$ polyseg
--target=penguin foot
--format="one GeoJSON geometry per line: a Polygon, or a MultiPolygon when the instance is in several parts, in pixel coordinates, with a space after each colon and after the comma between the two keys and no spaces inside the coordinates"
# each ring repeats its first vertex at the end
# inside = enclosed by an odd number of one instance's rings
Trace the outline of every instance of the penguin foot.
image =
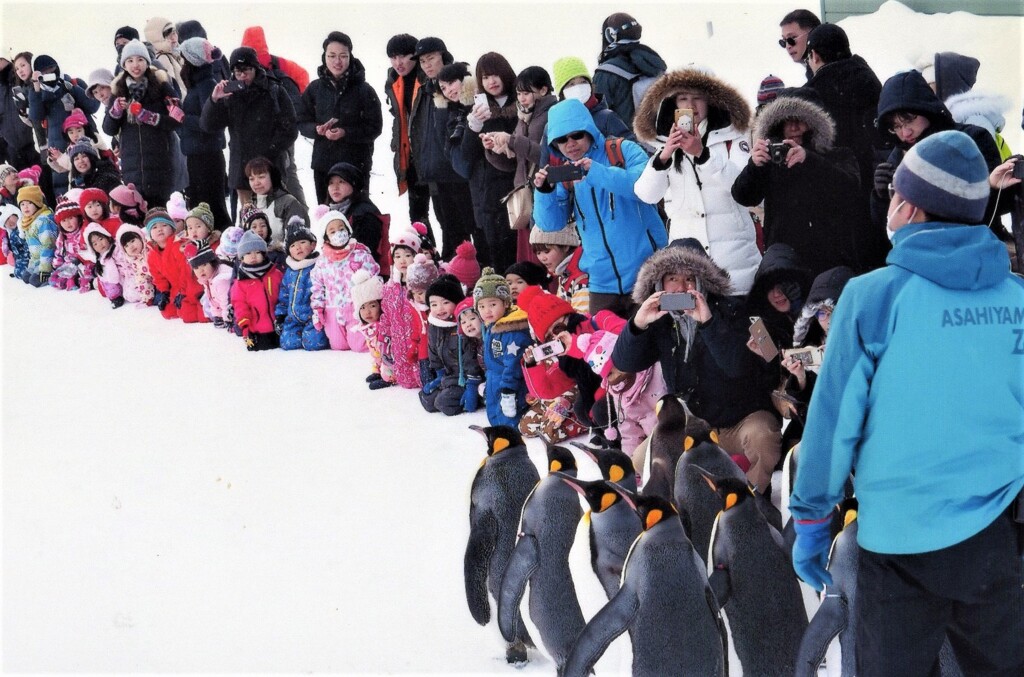
{"type": "Polygon", "coordinates": [[[508,644],[506,650],[506,660],[508,664],[520,667],[528,662],[528,659],[526,646],[522,640],[518,640],[508,644]]]}

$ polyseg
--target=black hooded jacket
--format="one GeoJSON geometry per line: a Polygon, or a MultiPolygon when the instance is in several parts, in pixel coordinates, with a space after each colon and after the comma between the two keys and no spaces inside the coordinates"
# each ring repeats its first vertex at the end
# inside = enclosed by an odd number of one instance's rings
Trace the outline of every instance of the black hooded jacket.
{"type": "Polygon", "coordinates": [[[813,279],[809,270],[804,266],[795,250],[787,244],[777,243],[767,248],[755,274],[753,285],[747,297],[747,313],[751,316],[761,317],[777,347],[781,349],[791,347],[793,342],[793,328],[797,314],[807,298],[813,279]],[[792,316],[776,311],[767,300],[768,291],[777,284],[794,280],[800,287],[800,299],[789,299],[796,309],[792,316]]]}

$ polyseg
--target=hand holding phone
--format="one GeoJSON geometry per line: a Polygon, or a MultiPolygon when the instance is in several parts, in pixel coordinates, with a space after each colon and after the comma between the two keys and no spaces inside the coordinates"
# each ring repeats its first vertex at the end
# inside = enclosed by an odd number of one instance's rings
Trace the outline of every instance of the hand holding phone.
{"type": "Polygon", "coordinates": [[[560,340],[556,339],[536,346],[532,347],[532,353],[534,360],[538,363],[542,361],[565,353],[565,348],[560,340]]]}
{"type": "Polygon", "coordinates": [[[693,295],[687,292],[679,292],[677,293],[666,293],[662,294],[659,300],[660,306],[660,310],[667,311],[681,311],[694,309],[696,306],[696,301],[693,295]]]}
{"type": "Polygon", "coordinates": [[[570,182],[580,180],[585,176],[582,168],[573,164],[562,164],[564,165],[548,166],[546,169],[547,176],[546,181],[553,186],[563,182],[570,182]]]}
{"type": "Polygon", "coordinates": [[[688,108],[679,108],[675,110],[674,115],[675,124],[679,126],[684,131],[688,133],[692,133],[693,129],[694,113],[692,109],[688,108]]]}
{"type": "Polygon", "coordinates": [[[223,88],[223,92],[227,94],[234,93],[242,91],[246,89],[246,85],[244,82],[237,80],[228,80],[223,88]]]}
{"type": "Polygon", "coordinates": [[[486,93],[478,93],[474,95],[474,105],[488,107],[488,102],[486,93]]]}
{"type": "Polygon", "coordinates": [[[750,317],[751,323],[749,330],[751,338],[750,344],[751,348],[767,362],[771,362],[779,353],[778,349],[775,345],[761,317],[750,317]]]}

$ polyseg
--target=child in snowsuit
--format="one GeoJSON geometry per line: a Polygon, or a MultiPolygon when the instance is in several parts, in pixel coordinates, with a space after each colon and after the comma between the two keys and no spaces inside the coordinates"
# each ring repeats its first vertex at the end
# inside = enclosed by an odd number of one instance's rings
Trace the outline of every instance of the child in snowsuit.
{"type": "MultiPolygon", "coordinates": [[[[92,223],[99,223],[111,237],[115,237],[122,223],[120,218],[110,214],[109,205],[109,197],[105,192],[97,188],[87,188],[82,191],[78,200],[85,217],[85,225],[92,223]]],[[[84,239],[81,246],[85,247],[84,239]]]]}
{"type": "Polygon", "coordinates": [[[475,412],[479,406],[480,389],[484,378],[482,335],[483,324],[475,307],[474,299],[470,295],[455,308],[455,315],[458,325],[459,353],[459,385],[465,387],[460,401],[463,411],[470,413],[475,412]]]}
{"type": "Polygon", "coordinates": [[[92,266],[78,256],[83,249],[82,213],[78,203],[62,198],[55,212],[55,219],[61,228],[56,240],[53,264],[53,273],[49,281],[50,286],[64,290],[71,290],[77,286],[83,293],[89,291],[92,279],[92,266]]]}
{"type": "Polygon", "coordinates": [[[117,239],[119,255],[115,253],[115,261],[120,268],[122,293],[126,301],[141,306],[151,305],[154,297],[153,279],[149,269],[144,230],[132,224],[124,223],[117,232],[117,239]]]}
{"type": "Polygon", "coordinates": [[[111,214],[118,217],[121,221],[143,226],[145,222],[145,215],[147,211],[147,202],[131,182],[126,185],[120,185],[109,191],[109,206],[111,214]]]}
{"type": "MultiPolygon", "coordinates": [[[[319,211],[318,223],[324,233],[324,242],[321,254],[310,273],[311,291],[310,305],[312,310],[315,329],[326,333],[332,350],[352,350],[356,352],[366,352],[365,336],[354,330],[358,323],[351,299],[350,289],[352,276],[357,270],[364,269],[375,275],[380,271],[369,249],[352,238],[352,230],[345,216],[340,212],[332,210],[319,211]]],[[[321,205],[317,210],[325,210],[321,205]]]]}
{"type": "Polygon", "coordinates": [[[149,252],[147,258],[154,285],[154,303],[166,320],[179,317],[178,308],[172,301],[183,290],[180,267],[176,259],[179,252],[179,243],[176,238],[176,228],[175,223],[164,209],[154,208],[147,213],[145,230],[150,240],[149,252]]]}
{"type": "Polygon", "coordinates": [[[237,323],[242,330],[246,346],[249,351],[260,351],[279,347],[279,337],[275,330],[274,306],[280,292],[282,272],[274,266],[266,255],[267,246],[264,240],[253,232],[247,232],[239,243],[238,252],[241,262],[237,271],[237,279],[231,290],[231,300],[237,323]]]}
{"type": "Polygon", "coordinates": [[[286,254],[284,250],[283,238],[275,241],[272,237],[272,231],[267,213],[251,204],[247,204],[240,211],[241,228],[245,231],[251,230],[261,237],[268,245],[267,256],[275,266],[283,270],[285,264],[286,254]]]}
{"type": "Polygon", "coordinates": [[[190,242],[185,247],[185,254],[197,280],[204,290],[202,301],[204,313],[213,323],[215,327],[224,328],[227,324],[226,319],[230,311],[230,292],[235,269],[230,265],[221,261],[210,247],[201,242],[190,242]]]}
{"type": "Polygon", "coordinates": [[[420,383],[425,384],[433,378],[429,366],[428,344],[427,335],[429,308],[427,303],[426,292],[429,287],[439,277],[439,271],[434,261],[421,251],[414,259],[413,263],[408,266],[406,273],[406,285],[409,297],[409,302],[415,311],[411,335],[414,346],[410,351],[410,356],[415,352],[420,383]]]}
{"type": "Polygon", "coordinates": [[[464,365],[457,320],[454,311],[465,298],[461,283],[453,275],[443,275],[432,283],[426,293],[429,309],[427,334],[430,380],[425,382],[419,396],[422,406],[429,412],[441,412],[451,417],[464,411],[462,400],[467,384],[467,375],[479,382],[482,375],[472,356],[465,356],[470,362],[464,365]]]}
{"type": "Polygon", "coordinates": [[[280,341],[282,350],[304,349],[310,351],[320,350],[330,347],[325,331],[314,326],[311,299],[312,288],[311,275],[320,254],[315,251],[316,239],[314,234],[300,222],[287,228],[285,237],[288,257],[279,296],[276,305],[275,314],[281,326],[280,341]]]}
{"type": "Polygon", "coordinates": [[[191,240],[203,240],[215,253],[218,249],[221,232],[214,229],[214,214],[207,203],[201,202],[189,212],[185,220],[187,237],[191,240]]]}
{"type": "Polygon", "coordinates": [[[421,237],[415,229],[409,228],[392,230],[389,235],[391,247],[391,277],[384,285],[381,303],[381,317],[378,327],[378,332],[382,346],[382,375],[386,380],[388,372],[392,375],[394,382],[404,388],[421,388],[418,364],[418,334],[414,334],[418,323],[415,310],[409,302],[406,287],[406,274],[421,246],[421,237]]]}
{"type": "Polygon", "coordinates": [[[381,316],[381,301],[384,283],[380,276],[372,275],[364,268],[353,273],[351,290],[352,304],[356,309],[360,324],[356,329],[366,337],[366,344],[372,360],[372,370],[366,381],[371,391],[394,385],[394,377],[390,370],[390,366],[383,363],[383,348],[378,330],[381,316]]]}
{"type": "Polygon", "coordinates": [[[490,425],[508,425],[516,427],[526,408],[526,386],[520,361],[523,349],[531,343],[526,313],[511,303],[511,291],[505,279],[489,267],[484,269],[474,289],[473,297],[483,324],[483,349],[486,381],[485,404],[490,425]]]}
{"type": "Polygon", "coordinates": [[[25,243],[29,255],[27,265],[22,277],[23,281],[37,288],[47,283],[52,271],[52,263],[58,230],[50,209],[44,204],[42,191],[38,185],[29,185],[19,189],[17,198],[22,214],[18,227],[20,237],[25,243]]]}
{"type": "Polygon", "coordinates": [[[589,277],[580,267],[580,261],[583,253],[575,226],[571,224],[558,231],[546,232],[535,227],[531,229],[529,241],[534,254],[552,277],[557,279],[557,295],[571,304],[576,313],[589,313],[589,277]]]}
{"type": "Polygon", "coordinates": [[[94,265],[94,271],[97,288],[101,295],[109,300],[113,309],[117,309],[124,305],[125,300],[122,292],[121,275],[115,260],[117,246],[115,241],[98,223],[91,223],[85,228],[84,235],[87,247],[87,251],[84,255],[91,259],[94,265]]]}
{"type": "Polygon", "coordinates": [[[3,255],[6,263],[15,269],[9,276],[20,278],[28,262],[28,252],[18,232],[18,223],[21,217],[21,212],[17,205],[11,204],[5,204],[0,207],[0,229],[2,229],[2,237],[3,255]]]}

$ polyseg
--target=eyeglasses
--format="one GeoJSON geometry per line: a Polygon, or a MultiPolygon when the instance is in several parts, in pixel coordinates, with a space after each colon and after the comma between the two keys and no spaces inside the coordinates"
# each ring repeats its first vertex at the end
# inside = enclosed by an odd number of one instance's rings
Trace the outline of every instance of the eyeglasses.
{"type": "Polygon", "coordinates": [[[898,135],[898,132],[914,123],[920,116],[916,114],[909,114],[900,120],[893,123],[887,130],[894,135],[898,135]]]}
{"type": "Polygon", "coordinates": [[[232,67],[232,71],[236,73],[244,73],[256,70],[251,66],[237,65],[232,67]]]}
{"type": "Polygon", "coordinates": [[[822,320],[830,318],[833,312],[832,308],[824,307],[819,309],[816,313],[816,317],[818,320],[822,320]]]}
{"type": "Polygon", "coordinates": [[[579,132],[575,132],[562,137],[559,137],[553,140],[553,144],[560,145],[567,143],[569,139],[570,140],[575,141],[579,141],[583,139],[587,136],[586,132],[581,131],[579,132]]]}
{"type": "Polygon", "coordinates": [[[799,38],[803,37],[809,33],[809,31],[796,36],[793,36],[780,39],[778,41],[779,46],[783,48],[787,46],[795,46],[799,38]]]}

